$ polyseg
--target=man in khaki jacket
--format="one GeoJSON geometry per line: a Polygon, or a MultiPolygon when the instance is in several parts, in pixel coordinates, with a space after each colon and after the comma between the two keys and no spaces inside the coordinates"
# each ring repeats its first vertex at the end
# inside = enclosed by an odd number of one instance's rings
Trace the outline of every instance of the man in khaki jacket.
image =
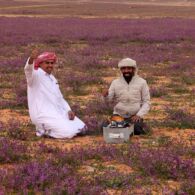
{"type": "Polygon", "coordinates": [[[134,126],[135,134],[140,134],[144,133],[143,124],[143,118],[145,114],[147,114],[150,109],[150,97],[149,88],[146,81],[137,74],[137,68],[136,61],[133,60],[129,58],[126,58],[121,60],[118,64],[118,66],[122,74],[120,78],[113,80],[109,89],[103,92],[103,95],[107,101],[113,101],[113,99],[116,103],[113,114],[116,114],[121,116],[124,118],[130,118],[132,123],[134,123],[134,126]]]}

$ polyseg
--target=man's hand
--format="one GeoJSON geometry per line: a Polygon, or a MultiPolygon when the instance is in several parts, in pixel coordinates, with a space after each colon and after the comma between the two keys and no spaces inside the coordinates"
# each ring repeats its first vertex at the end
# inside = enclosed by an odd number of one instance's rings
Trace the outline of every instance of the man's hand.
{"type": "Polygon", "coordinates": [[[74,120],[75,116],[75,113],[73,111],[69,111],[68,114],[69,120],[74,120]]]}
{"type": "Polygon", "coordinates": [[[102,89],[102,96],[107,97],[108,95],[108,89],[104,89],[103,91],[102,89]]]}
{"type": "Polygon", "coordinates": [[[136,115],[135,115],[131,117],[131,120],[134,124],[136,122],[140,122],[141,121],[141,117],[140,117],[136,115]]]}
{"type": "Polygon", "coordinates": [[[29,64],[33,64],[34,60],[38,57],[39,51],[38,53],[38,49],[34,49],[31,54],[30,56],[29,63],[29,64]]]}

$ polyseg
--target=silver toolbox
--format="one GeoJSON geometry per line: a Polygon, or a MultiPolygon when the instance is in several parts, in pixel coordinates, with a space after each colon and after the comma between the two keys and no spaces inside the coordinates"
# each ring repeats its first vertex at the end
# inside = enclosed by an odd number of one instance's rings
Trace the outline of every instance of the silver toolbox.
{"type": "Polygon", "coordinates": [[[106,126],[108,127],[103,127],[103,135],[104,139],[106,142],[107,143],[121,143],[129,141],[129,138],[131,134],[134,134],[134,125],[132,124],[128,127],[122,128],[114,127],[110,127],[110,125],[106,126]]]}

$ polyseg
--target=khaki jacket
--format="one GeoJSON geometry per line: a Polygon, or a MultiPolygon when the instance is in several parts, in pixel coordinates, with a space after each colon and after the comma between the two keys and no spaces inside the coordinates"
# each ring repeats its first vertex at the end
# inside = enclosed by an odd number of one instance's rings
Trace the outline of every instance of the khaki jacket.
{"type": "Polygon", "coordinates": [[[132,79],[129,84],[125,81],[124,77],[122,75],[120,78],[113,80],[109,89],[108,93],[107,100],[116,102],[116,104],[114,108],[114,114],[118,114],[124,117],[129,117],[133,115],[136,115],[142,117],[146,114],[147,114],[150,109],[150,97],[149,88],[147,84],[146,80],[140,77],[136,74],[132,79]]]}

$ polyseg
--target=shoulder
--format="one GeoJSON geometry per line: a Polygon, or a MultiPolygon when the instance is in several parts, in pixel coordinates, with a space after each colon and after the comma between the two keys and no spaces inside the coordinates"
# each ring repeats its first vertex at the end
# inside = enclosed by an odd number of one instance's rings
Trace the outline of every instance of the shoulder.
{"type": "Polygon", "coordinates": [[[54,76],[54,75],[51,74],[50,77],[51,77],[53,81],[57,82],[57,80],[54,76]]]}
{"type": "Polygon", "coordinates": [[[38,75],[43,75],[44,73],[44,71],[40,68],[39,68],[35,70],[34,68],[34,73],[38,75]]]}
{"type": "Polygon", "coordinates": [[[117,78],[113,80],[112,83],[116,83],[120,82],[121,79],[119,78],[117,78]]]}
{"type": "Polygon", "coordinates": [[[141,84],[147,84],[147,81],[141,77],[137,75],[135,77],[135,81],[140,83],[141,84]]]}
{"type": "Polygon", "coordinates": [[[117,78],[115,79],[111,82],[111,86],[114,86],[119,84],[120,82],[121,84],[121,78],[117,78]]]}

